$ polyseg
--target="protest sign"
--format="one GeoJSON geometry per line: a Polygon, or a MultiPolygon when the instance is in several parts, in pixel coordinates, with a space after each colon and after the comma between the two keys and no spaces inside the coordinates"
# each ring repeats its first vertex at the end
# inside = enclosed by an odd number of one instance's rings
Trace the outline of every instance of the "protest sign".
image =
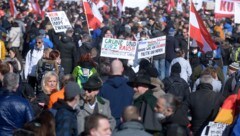
{"type": "Polygon", "coordinates": [[[72,28],[70,23],[64,11],[58,11],[56,12],[47,12],[47,16],[49,19],[55,31],[55,32],[59,33],[60,32],[65,32],[68,28],[72,28]]]}
{"type": "Polygon", "coordinates": [[[229,1],[223,0],[216,0],[215,3],[215,17],[217,18],[230,17],[234,15],[234,3],[238,0],[227,0],[229,1]]]}
{"type": "Polygon", "coordinates": [[[166,53],[165,52],[166,40],[166,36],[162,36],[162,37],[155,38],[142,41],[139,41],[138,46],[138,51],[137,49],[138,57],[138,58],[142,58],[151,57],[157,55],[166,53]]]}
{"type": "Polygon", "coordinates": [[[103,38],[103,40],[101,50],[101,55],[99,56],[115,58],[128,59],[134,59],[135,57],[136,50],[137,46],[137,42],[135,41],[130,41],[121,39],[103,38]]]}
{"type": "Polygon", "coordinates": [[[222,136],[224,131],[228,125],[226,124],[212,122],[208,122],[210,123],[206,126],[204,128],[201,134],[201,136],[222,136]]]}
{"type": "Polygon", "coordinates": [[[235,3],[234,9],[235,7],[235,12],[234,17],[235,15],[234,20],[236,24],[240,24],[240,11],[239,13],[240,9],[240,2],[236,2],[238,3],[235,3]]]}

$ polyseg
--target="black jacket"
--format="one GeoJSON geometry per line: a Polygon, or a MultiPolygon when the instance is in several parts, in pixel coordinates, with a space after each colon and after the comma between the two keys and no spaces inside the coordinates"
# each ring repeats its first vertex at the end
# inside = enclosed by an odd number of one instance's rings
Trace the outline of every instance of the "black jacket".
{"type": "Polygon", "coordinates": [[[204,127],[205,126],[209,123],[208,122],[213,120],[218,112],[218,111],[224,100],[222,94],[212,91],[212,85],[208,84],[203,84],[203,83],[199,85],[196,91],[196,92],[190,94],[186,101],[185,100],[183,109],[187,112],[189,108],[192,117],[191,126],[192,124],[192,129],[193,133],[197,136],[200,135],[200,134],[204,127]]]}
{"type": "Polygon", "coordinates": [[[64,101],[63,100],[59,100],[58,99],[57,104],[53,105],[56,106],[53,108],[57,109],[56,116],[55,115],[56,131],[56,135],[59,136],[76,136],[78,135],[77,124],[76,110],[75,110],[71,107],[64,101]]]}
{"type": "Polygon", "coordinates": [[[64,74],[70,74],[72,71],[74,67],[75,61],[75,55],[74,57],[76,50],[76,48],[74,43],[71,37],[64,35],[66,36],[63,36],[59,45],[56,45],[57,49],[60,51],[61,55],[61,65],[64,69],[64,74]]]}
{"type": "Polygon", "coordinates": [[[166,53],[165,51],[166,55],[166,60],[171,63],[171,62],[175,57],[176,59],[176,54],[175,49],[178,48],[179,48],[179,43],[177,39],[178,38],[176,38],[173,36],[167,36],[166,39],[166,53]]]}
{"type": "Polygon", "coordinates": [[[173,114],[166,118],[167,119],[162,120],[163,130],[163,131],[165,135],[166,136],[188,136],[190,132],[190,131],[187,127],[189,124],[190,123],[187,117],[187,113],[186,115],[180,108],[176,110],[173,114]]]}
{"type": "Polygon", "coordinates": [[[130,121],[128,122],[124,122],[126,123],[121,124],[120,128],[114,132],[113,131],[113,135],[111,136],[151,136],[151,134],[147,133],[144,129],[143,125],[138,121],[130,121]]]}

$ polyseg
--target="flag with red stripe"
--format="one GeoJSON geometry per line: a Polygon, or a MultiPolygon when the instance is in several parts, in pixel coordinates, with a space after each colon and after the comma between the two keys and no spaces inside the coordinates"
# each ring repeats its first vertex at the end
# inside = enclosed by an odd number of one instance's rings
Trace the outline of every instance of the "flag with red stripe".
{"type": "Polygon", "coordinates": [[[190,18],[190,37],[196,41],[202,52],[205,52],[215,50],[217,47],[213,41],[210,34],[209,33],[203,22],[201,17],[196,10],[193,3],[191,3],[190,18]]]}
{"type": "Polygon", "coordinates": [[[15,5],[15,1],[13,0],[9,0],[9,3],[11,16],[15,17],[18,13],[18,12],[15,5]]]}
{"type": "Polygon", "coordinates": [[[30,0],[31,5],[33,10],[33,13],[41,15],[41,10],[39,5],[38,0],[30,0]]]}
{"type": "Polygon", "coordinates": [[[84,10],[85,10],[85,14],[87,18],[89,28],[94,29],[95,29],[99,28],[103,20],[102,16],[97,7],[95,3],[94,3],[90,0],[83,0],[84,10]]]}

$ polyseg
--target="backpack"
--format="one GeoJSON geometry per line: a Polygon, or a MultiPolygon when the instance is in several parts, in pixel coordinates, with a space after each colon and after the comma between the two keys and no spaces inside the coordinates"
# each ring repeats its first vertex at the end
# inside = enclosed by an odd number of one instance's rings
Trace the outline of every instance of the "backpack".
{"type": "Polygon", "coordinates": [[[175,80],[170,78],[166,78],[164,82],[165,84],[167,81],[168,86],[165,86],[165,91],[166,93],[170,93],[180,98],[180,100],[184,100],[186,97],[190,92],[189,92],[189,88],[187,88],[186,84],[182,81],[184,80],[183,78],[181,82],[181,80],[175,80]],[[189,93],[187,93],[188,90],[189,93]]]}
{"type": "Polygon", "coordinates": [[[40,63],[40,67],[38,68],[37,75],[37,79],[40,84],[43,76],[43,75],[49,71],[55,71],[55,67],[54,63],[50,63],[46,61],[43,61],[41,65],[40,63]]]}

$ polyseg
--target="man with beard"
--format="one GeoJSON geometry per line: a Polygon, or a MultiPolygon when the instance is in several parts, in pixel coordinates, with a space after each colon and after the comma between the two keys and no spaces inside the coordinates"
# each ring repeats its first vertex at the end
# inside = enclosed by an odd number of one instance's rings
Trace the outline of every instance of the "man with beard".
{"type": "Polygon", "coordinates": [[[84,99],[80,101],[77,108],[78,108],[78,112],[79,111],[77,116],[78,126],[78,130],[79,134],[83,132],[84,131],[84,127],[85,117],[86,117],[93,114],[98,113],[102,114],[108,117],[111,125],[111,128],[114,129],[116,125],[115,119],[112,117],[110,107],[109,101],[101,97],[97,96],[99,92],[99,90],[102,86],[102,81],[99,76],[95,74],[90,77],[87,82],[82,84],[85,91],[84,95],[82,96],[83,98],[84,99]]]}

